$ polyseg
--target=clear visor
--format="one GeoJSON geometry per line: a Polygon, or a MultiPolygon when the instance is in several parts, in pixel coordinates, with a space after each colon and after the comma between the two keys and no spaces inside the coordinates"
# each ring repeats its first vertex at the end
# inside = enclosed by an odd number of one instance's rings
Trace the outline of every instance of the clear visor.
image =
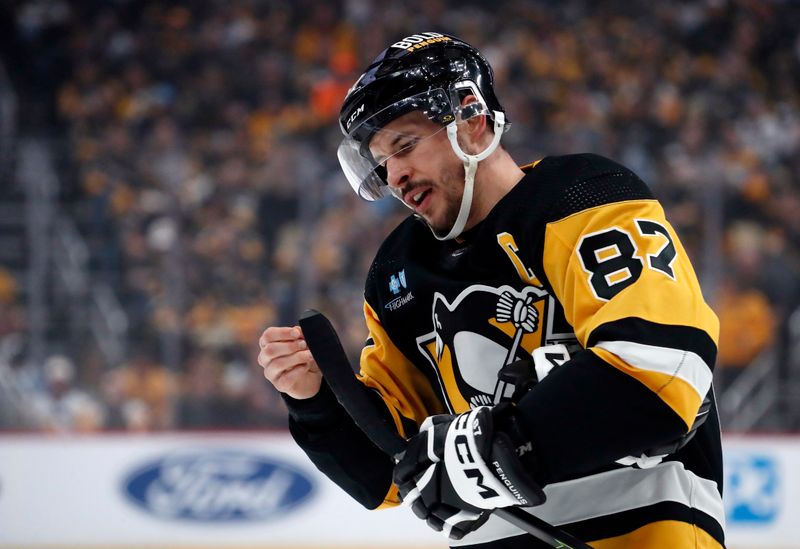
{"type": "Polygon", "coordinates": [[[373,201],[392,195],[387,183],[386,161],[395,156],[408,153],[422,141],[431,137],[444,129],[446,125],[455,120],[455,114],[448,94],[443,89],[436,89],[401,100],[385,108],[362,122],[348,133],[338,148],[337,155],[344,173],[355,192],[364,199],[373,201]],[[424,134],[384,129],[385,125],[396,118],[411,111],[420,111],[429,119],[442,125],[424,134]],[[380,155],[376,159],[370,150],[370,143],[380,144],[380,155]]]}

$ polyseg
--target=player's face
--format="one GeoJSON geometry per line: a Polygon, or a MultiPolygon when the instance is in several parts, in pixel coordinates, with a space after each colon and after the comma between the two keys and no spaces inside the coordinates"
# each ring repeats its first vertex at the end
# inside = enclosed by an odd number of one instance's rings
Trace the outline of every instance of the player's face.
{"type": "Polygon", "coordinates": [[[444,127],[429,120],[420,112],[414,111],[392,121],[373,137],[369,145],[373,157],[386,168],[388,183],[394,194],[426,221],[437,235],[443,236],[447,234],[456,221],[464,188],[464,170],[462,162],[457,158],[451,147],[444,127]]]}

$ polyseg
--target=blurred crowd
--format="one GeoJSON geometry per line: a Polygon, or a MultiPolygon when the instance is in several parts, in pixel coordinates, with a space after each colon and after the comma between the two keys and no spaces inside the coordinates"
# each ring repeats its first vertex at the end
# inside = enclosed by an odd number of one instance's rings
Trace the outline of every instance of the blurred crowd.
{"type": "MultiPolygon", "coordinates": [[[[116,289],[129,320],[128,353],[121,364],[105,364],[98,353],[53,354],[31,379],[22,382],[37,394],[22,425],[57,430],[212,428],[285,426],[282,404],[256,364],[258,334],[267,326],[293,324],[300,311],[310,306],[330,314],[355,358],[365,335],[361,305],[365,273],[381,239],[406,214],[397,204],[361,204],[341,175],[334,152],[340,138],[336,117],[341,99],[364,66],[391,41],[415,32],[432,30],[453,33],[482,49],[495,69],[497,93],[513,125],[503,143],[522,164],[555,153],[596,152],[632,167],[654,190],[690,254],[722,323],[717,377],[724,385],[766,349],[783,342],[787,318],[798,306],[800,269],[800,7],[793,2],[744,0],[648,1],[497,1],[411,0],[393,5],[366,0],[269,2],[248,0],[194,2],[132,1],[72,3],[61,0],[17,1],[13,10],[17,39],[35,45],[49,26],[58,26],[59,58],[68,67],[53,96],[79,205],[73,210],[92,248],[92,276],[116,289]],[[165,334],[178,343],[179,354],[164,355],[165,334]]],[[[0,308],[14,307],[14,281],[0,271],[0,308]]],[[[14,325],[2,319],[0,337],[24,330],[24,318],[14,325]]]]}

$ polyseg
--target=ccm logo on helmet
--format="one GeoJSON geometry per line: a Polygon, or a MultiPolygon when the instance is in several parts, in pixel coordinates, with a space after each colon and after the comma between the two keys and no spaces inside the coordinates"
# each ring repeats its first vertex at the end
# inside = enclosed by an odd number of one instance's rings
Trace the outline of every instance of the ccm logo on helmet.
{"type": "Polygon", "coordinates": [[[357,117],[364,112],[365,106],[363,103],[362,105],[357,108],[351,115],[348,119],[346,124],[346,128],[348,131],[350,127],[357,117]]]}
{"type": "Polygon", "coordinates": [[[394,43],[390,47],[412,51],[433,43],[443,41],[450,40],[450,38],[445,36],[440,33],[430,32],[424,32],[426,33],[415,34],[404,38],[400,41],[394,43]]]}

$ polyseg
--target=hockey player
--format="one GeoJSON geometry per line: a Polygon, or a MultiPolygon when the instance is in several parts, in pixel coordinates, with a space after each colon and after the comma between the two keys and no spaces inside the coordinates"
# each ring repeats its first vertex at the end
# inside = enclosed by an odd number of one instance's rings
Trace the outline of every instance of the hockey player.
{"type": "Polygon", "coordinates": [[[451,35],[429,32],[400,39],[380,54],[347,94],[338,120],[345,136],[337,155],[353,190],[369,201],[392,195],[414,212],[380,246],[366,280],[364,310],[369,336],[361,355],[359,378],[410,445],[399,464],[380,452],[348,417],[321,376],[298,327],[269,327],[260,338],[260,365],[288,403],[292,436],[319,468],[368,509],[396,505],[401,499],[432,527],[446,532],[453,547],[534,548],[540,542],[486,511],[516,504],[598,548],[716,548],[724,546],[721,451],[718,419],[711,386],[719,321],[705,302],[687,254],[646,184],[625,167],[593,153],[551,157],[520,167],[499,143],[509,123],[494,91],[492,70],[478,50],[451,35]]]}

